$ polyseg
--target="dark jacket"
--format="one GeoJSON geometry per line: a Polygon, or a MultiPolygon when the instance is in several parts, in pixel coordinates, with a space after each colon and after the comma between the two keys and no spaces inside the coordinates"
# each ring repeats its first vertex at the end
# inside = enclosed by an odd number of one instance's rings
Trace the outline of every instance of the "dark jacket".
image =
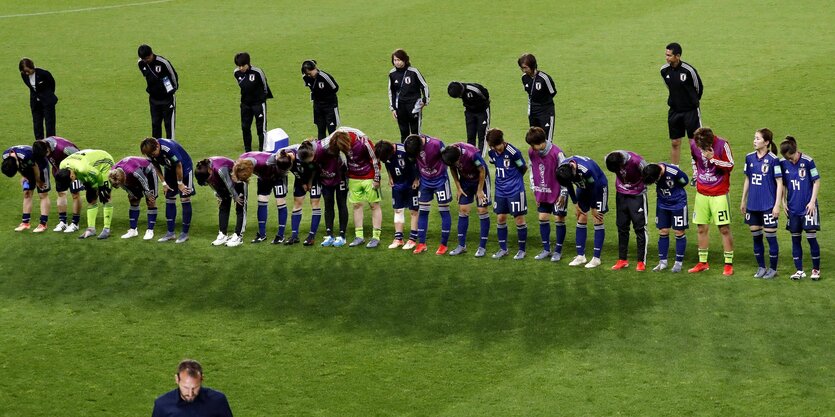
{"type": "Polygon", "coordinates": [[[30,83],[29,76],[25,74],[21,73],[23,82],[30,91],[30,105],[39,102],[45,105],[54,105],[57,103],[58,99],[55,93],[55,80],[49,71],[39,68],[35,68],[35,87],[33,88],[30,83]]]}

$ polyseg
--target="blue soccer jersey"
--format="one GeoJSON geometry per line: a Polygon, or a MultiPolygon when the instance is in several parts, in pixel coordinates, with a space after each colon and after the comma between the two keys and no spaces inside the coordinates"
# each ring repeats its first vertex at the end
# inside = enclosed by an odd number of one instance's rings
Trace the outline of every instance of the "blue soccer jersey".
{"type": "Polygon", "coordinates": [[[177,162],[181,163],[184,171],[191,170],[192,168],[192,161],[189,155],[180,144],[173,140],[169,139],[158,139],[160,147],[160,152],[158,157],[152,159],[152,161],[168,169],[172,169],[176,168],[177,162]]]}
{"type": "Polygon", "coordinates": [[[747,201],[747,210],[752,211],[771,211],[774,207],[776,196],[777,182],[782,176],[782,171],[780,162],[778,157],[770,152],[766,153],[761,159],[756,152],[752,152],[746,155],[744,170],[746,176],[749,183],[749,191],[747,201]]]}
{"type": "Polygon", "coordinates": [[[490,163],[495,164],[495,197],[511,197],[516,196],[525,191],[523,174],[526,168],[526,164],[522,152],[512,145],[507,142],[505,148],[501,154],[497,154],[494,150],[490,149],[488,153],[490,163]]]}
{"type": "Polygon", "coordinates": [[[403,144],[399,143],[395,145],[395,152],[389,160],[385,162],[385,166],[393,184],[392,188],[395,190],[411,189],[412,185],[418,174],[415,160],[409,158],[405,151],[403,144]]]}
{"type": "Polygon", "coordinates": [[[780,160],[782,172],[782,178],[787,191],[787,201],[789,214],[797,216],[801,215],[805,215],[807,205],[811,199],[814,182],[820,178],[816,165],[812,158],[806,154],[801,154],[796,164],[786,159],[780,160]]]}
{"type": "Polygon", "coordinates": [[[684,187],[689,183],[689,178],[678,166],[664,163],[665,171],[663,175],[659,178],[656,184],[657,198],[657,208],[665,210],[678,210],[687,206],[688,199],[686,191],[684,187]]]}
{"type": "MultiPolygon", "coordinates": [[[[25,169],[35,165],[35,160],[33,156],[32,147],[27,145],[16,145],[18,146],[13,146],[5,150],[2,155],[2,160],[6,160],[7,158],[12,157],[12,151],[16,154],[18,165],[18,171],[21,172],[25,169]]],[[[40,165],[46,165],[45,159],[40,165]]]]}
{"type": "Polygon", "coordinates": [[[567,187],[569,195],[573,201],[577,202],[577,195],[573,187],[578,187],[578,192],[581,190],[589,190],[595,188],[607,187],[608,183],[607,177],[596,162],[590,158],[583,156],[575,155],[564,160],[560,165],[568,164],[574,162],[577,167],[577,173],[570,183],[567,187]]]}

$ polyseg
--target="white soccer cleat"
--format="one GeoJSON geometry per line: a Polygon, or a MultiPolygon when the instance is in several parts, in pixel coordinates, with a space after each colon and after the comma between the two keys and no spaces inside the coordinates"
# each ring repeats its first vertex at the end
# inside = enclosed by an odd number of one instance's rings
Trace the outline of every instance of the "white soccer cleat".
{"type": "Polygon", "coordinates": [[[79,239],[86,239],[88,238],[96,235],[96,229],[91,227],[85,230],[79,237],[79,239]]]}
{"type": "Polygon", "coordinates": [[[59,222],[53,230],[55,232],[62,232],[67,228],[67,224],[65,222],[61,221],[62,222],[59,222]]]}
{"type": "Polygon", "coordinates": [[[176,239],[176,234],[173,232],[167,232],[164,236],[159,239],[158,238],[158,242],[166,242],[171,241],[176,239]]]}
{"type": "Polygon", "coordinates": [[[122,239],[127,239],[132,238],[138,236],[138,232],[137,229],[133,228],[131,229],[129,229],[126,233],[121,236],[122,239]]]}
{"type": "Polygon", "coordinates": [[[143,237],[143,240],[152,240],[154,236],[154,230],[152,229],[147,229],[143,237]]]}
{"type": "Polygon", "coordinates": [[[569,264],[569,266],[578,266],[586,263],[587,261],[586,257],[583,255],[577,255],[569,264]]]}
{"type": "Polygon", "coordinates": [[[241,235],[234,234],[233,236],[228,238],[225,244],[228,247],[235,247],[239,246],[243,244],[243,239],[241,235]]]}
{"type": "Polygon", "coordinates": [[[804,271],[798,270],[792,275],[790,277],[791,280],[801,280],[801,279],[806,277],[806,273],[804,271]]]}
{"type": "Polygon", "coordinates": [[[230,238],[230,237],[225,234],[221,232],[220,231],[217,237],[214,241],[210,242],[212,246],[220,246],[225,244],[230,238]]]}
{"type": "Polygon", "coordinates": [[[653,272],[660,272],[664,270],[668,267],[668,264],[666,260],[662,261],[660,261],[659,264],[652,269],[653,272]]]}
{"type": "Polygon", "coordinates": [[[820,279],[820,270],[816,269],[812,269],[810,277],[811,279],[816,281],[820,279]]]}
{"type": "Polygon", "coordinates": [[[594,257],[585,265],[585,268],[593,268],[598,267],[601,263],[601,262],[600,258],[594,257]]]}
{"type": "Polygon", "coordinates": [[[189,234],[182,231],[175,241],[176,245],[177,244],[183,243],[189,240],[189,234]]]}
{"type": "Polygon", "coordinates": [[[78,225],[74,223],[70,223],[70,224],[66,226],[66,228],[62,231],[65,233],[73,233],[78,231],[79,229],[78,225]]]}

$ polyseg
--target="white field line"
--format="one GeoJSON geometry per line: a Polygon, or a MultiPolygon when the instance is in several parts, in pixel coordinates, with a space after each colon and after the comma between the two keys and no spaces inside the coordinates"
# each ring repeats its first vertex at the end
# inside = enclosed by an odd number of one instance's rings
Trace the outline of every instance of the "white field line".
{"type": "Polygon", "coordinates": [[[102,10],[109,9],[129,7],[162,3],[174,1],[175,0],[155,0],[146,2],[123,4],[117,5],[103,6],[73,9],[52,11],[35,13],[0,15],[0,19],[20,17],[26,17],[47,15],[71,13],[102,10]]]}

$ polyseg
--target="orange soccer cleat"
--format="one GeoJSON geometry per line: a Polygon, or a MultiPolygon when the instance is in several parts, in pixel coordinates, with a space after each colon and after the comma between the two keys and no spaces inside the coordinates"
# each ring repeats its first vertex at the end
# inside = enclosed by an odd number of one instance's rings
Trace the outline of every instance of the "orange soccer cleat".
{"type": "Polygon", "coordinates": [[[688,270],[688,273],[697,273],[709,270],[709,264],[706,262],[699,262],[692,268],[688,270]]]}
{"type": "Polygon", "coordinates": [[[620,270],[626,268],[628,268],[629,264],[630,263],[626,260],[620,259],[616,262],[616,264],[611,267],[611,270],[620,270]]]}

